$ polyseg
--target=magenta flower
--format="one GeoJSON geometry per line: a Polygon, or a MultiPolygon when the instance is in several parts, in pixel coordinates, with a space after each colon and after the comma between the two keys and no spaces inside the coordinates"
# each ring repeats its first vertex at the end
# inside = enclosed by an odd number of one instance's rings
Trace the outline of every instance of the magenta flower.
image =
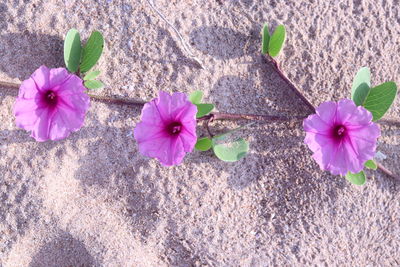
{"type": "Polygon", "coordinates": [[[46,66],[42,66],[34,72],[29,79],[23,81],[20,87],[18,97],[14,106],[14,114],[16,118],[16,125],[19,127],[31,132],[31,136],[40,142],[48,140],[58,140],[66,138],[70,133],[78,130],[82,127],[84,120],[86,111],[88,110],[90,101],[88,95],[84,93],[85,89],[80,78],[74,74],[70,74],[65,68],[48,69],[46,66]]]}
{"type": "Polygon", "coordinates": [[[353,101],[345,99],[337,103],[333,102],[326,102],[321,104],[316,110],[316,114],[311,115],[303,121],[303,125],[306,135],[305,142],[314,153],[313,157],[320,166],[322,170],[327,170],[336,175],[344,175],[348,172],[357,173],[362,170],[366,161],[372,159],[375,153],[377,139],[380,135],[380,130],[377,124],[372,122],[372,114],[362,106],[357,107],[353,101]]]}
{"type": "Polygon", "coordinates": [[[171,95],[165,92],[161,91],[158,98],[153,99],[151,102],[145,104],[142,110],[141,121],[136,126],[134,130],[134,136],[138,144],[140,152],[145,156],[157,158],[163,165],[168,166],[177,165],[181,163],[186,153],[192,151],[197,140],[196,133],[196,119],[197,107],[188,100],[186,95],[182,93],[175,93],[171,95]]]}

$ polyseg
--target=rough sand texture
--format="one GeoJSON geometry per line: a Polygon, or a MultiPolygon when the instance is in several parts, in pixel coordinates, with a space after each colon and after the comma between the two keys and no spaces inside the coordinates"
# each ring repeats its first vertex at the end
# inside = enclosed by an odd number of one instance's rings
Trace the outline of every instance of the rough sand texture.
{"type": "MultiPolygon", "coordinates": [[[[400,266],[400,185],[379,172],[368,172],[369,179],[365,187],[352,186],[343,179],[320,171],[303,142],[304,134],[300,124],[279,123],[251,126],[251,130],[242,132],[251,143],[251,153],[238,163],[226,163],[216,160],[211,153],[195,152],[186,157],[181,167],[165,168],[155,161],[139,155],[131,130],[139,119],[140,109],[92,102],[84,127],[64,141],[37,143],[24,131],[16,128],[12,112],[16,91],[0,88],[0,267],[29,266],[280,266],[318,265],[335,266],[400,266]]],[[[89,0],[81,1],[6,0],[0,3],[0,80],[19,82],[25,79],[42,64],[52,67],[63,66],[62,41],[68,28],[77,27],[85,40],[93,29],[101,30],[106,39],[105,52],[97,69],[102,70],[101,79],[108,86],[97,94],[146,99],[154,98],[159,90],[189,92],[202,89],[208,100],[214,102],[220,111],[274,114],[305,114],[307,110],[272,69],[263,63],[259,54],[260,32],[263,23],[267,22],[273,27],[283,22],[288,28],[287,44],[278,59],[287,74],[314,104],[349,97],[352,78],[360,66],[370,66],[374,85],[391,79],[400,84],[400,9],[398,0],[310,1],[271,1],[156,0],[156,5],[183,35],[208,70],[203,70],[187,56],[175,34],[149,7],[146,1],[89,0]]],[[[393,125],[383,125],[379,148],[388,157],[384,164],[400,175],[400,128],[393,125]]],[[[399,120],[400,98],[387,116],[399,120]]],[[[216,131],[236,126],[230,123],[217,124],[216,131]]]]}

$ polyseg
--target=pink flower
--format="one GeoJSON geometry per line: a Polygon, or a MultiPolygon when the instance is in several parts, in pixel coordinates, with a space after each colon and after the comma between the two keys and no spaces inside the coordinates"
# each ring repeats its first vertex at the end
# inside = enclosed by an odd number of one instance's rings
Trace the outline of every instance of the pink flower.
{"type": "Polygon", "coordinates": [[[197,107],[188,100],[185,94],[181,93],[175,93],[171,95],[165,92],[161,91],[158,98],[153,99],[151,102],[145,104],[142,110],[141,121],[136,126],[134,130],[134,136],[139,146],[140,152],[145,156],[157,158],[163,165],[168,166],[177,165],[181,163],[186,153],[192,151],[197,140],[196,133],[196,119],[197,107]]]}
{"type": "Polygon", "coordinates": [[[305,142],[314,153],[313,157],[323,170],[327,170],[336,175],[344,175],[348,172],[357,173],[363,170],[366,161],[372,159],[375,153],[377,139],[380,135],[380,130],[377,124],[372,122],[372,114],[362,106],[357,107],[353,101],[346,99],[336,102],[326,102],[321,104],[316,110],[316,114],[311,115],[303,121],[303,125],[306,135],[305,142]]]}
{"type": "Polygon", "coordinates": [[[63,68],[49,69],[45,66],[41,66],[30,77],[21,84],[18,97],[14,106],[14,114],[16,118],[16,125],[19,127],[31,132],[31,136],[40,142],[48,140],[58,140],[66,138],[70,133],[78,130],[82,127],[84,120],[86,111],[88,110],[90,101],[88,95],[84,93],[85,89],[80,78],[74,74],[70,74],[67,70],[63,68]]]}

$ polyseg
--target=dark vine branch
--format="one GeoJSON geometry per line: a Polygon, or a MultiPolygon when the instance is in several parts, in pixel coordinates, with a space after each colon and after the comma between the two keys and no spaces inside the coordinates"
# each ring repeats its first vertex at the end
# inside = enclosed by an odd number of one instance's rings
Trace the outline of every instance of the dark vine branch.
{"type": "Polygon", "coordinates": [[[267,54],[262,58],[265,60],[274,68],[276,72],[287,84],[294,93],[306,104],[309,109],[310,109],[311,113],[315,113],[315,108],[313,104],[308,100],[292,82],[287,77],[282,71],[280,68],[280,67],[276,60],[267,54]]]}

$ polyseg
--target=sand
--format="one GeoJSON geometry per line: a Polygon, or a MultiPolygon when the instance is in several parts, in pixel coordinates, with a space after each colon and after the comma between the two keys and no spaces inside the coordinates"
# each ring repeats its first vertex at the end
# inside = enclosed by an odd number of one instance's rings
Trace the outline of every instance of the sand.
{"type": "MultiPolygon", "coordinates": [[[[15,90],[0,87],[0,267],[41,266],[366,266],[400,266],[400,204],[399,183],[380,172],[368,172],[368,181],[364,187],[352,186],[342,178],[321,171],[303,142],[304,134],[299,123],[255,124],[239,134],[250,141],[251,150],[247,157],[235,164],[218,161],[210,152],[195,152],[187,156],[181,166],[164,168],[157,161],[140,156],[131,132],[140,115],[139,108],[92,102],[83,128],[63,141],[37,143],[24,131],[15,126],[12,109],[16,94],[15,90]]],[[[76,27],[85,40],[92,30],[100,30],[106,38],[106,47],[102,58],[96,68],[102,71],[100,78],[107,86],[96,94],[146,100],[155,97],[159,90],[190,92],[202,89],[207,101],[215,103],[219,111],[270,114],[307,114],[306,107],[270,67],[262,62],[259,51],[261,26],[267,21],[272,27],[282,23],[288,27],[288,38],[283,52],[277,59],[286,74],[314,104],[349,97],[352,78],[361,66],[370,66],[374,85],[390,80],[400,83],[400,9],[398,0],[310,1],[266,1],[156,0],[155,4],[179,31],[206,69],[201,69],[185,50],[173,30],[157,16],[146,1],[7,0],[0,2],[0,81],[21,82],[42,64],[52,67],[63,66],[62,49],[63,38],[69,28],[76,27]]],[[[383,163],[399,175],[400,128],[395,125],[381,125],[382,133],[378,149],[388,157],[383,163]]],[[[400,102],[398,98],[386,117],[399,120],[400,102]]],[[[212,124],[215,132],[235,127],[235,123],[212,124]]]]}

